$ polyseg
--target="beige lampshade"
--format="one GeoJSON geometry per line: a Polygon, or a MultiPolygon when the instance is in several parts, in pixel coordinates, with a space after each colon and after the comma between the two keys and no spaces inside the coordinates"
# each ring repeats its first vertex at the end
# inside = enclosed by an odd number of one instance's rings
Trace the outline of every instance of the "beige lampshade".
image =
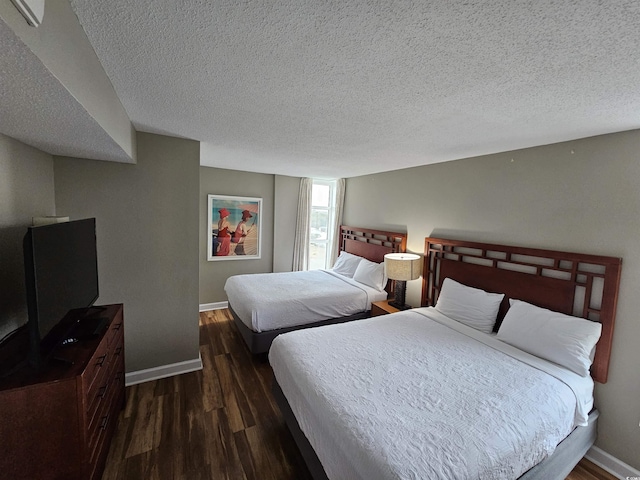
{"type": "Polygon", "coordinates": [[[420,255],[408,253],[391,253],[385,255],[384,258],[385,271],[389,279],[406,281],[416,279],[420,277],[422,268],[422,259],[420,255]]]}

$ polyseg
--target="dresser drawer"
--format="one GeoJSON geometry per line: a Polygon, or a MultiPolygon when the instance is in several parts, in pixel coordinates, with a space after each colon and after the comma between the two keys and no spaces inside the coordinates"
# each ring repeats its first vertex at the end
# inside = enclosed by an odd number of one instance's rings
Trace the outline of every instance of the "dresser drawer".
{"type": "Polygon", "coordinates": [[[114,344],[109,350],[101,371],[101,377],[99,381],[95,381],[87,395],[87,410],[88,422],[90,431],[100,422],[101,408],[102,403],[108,403],[114,389],[119,389],[124,387],[123,378],[124,365],[123,346],[123,339],[120,337],[120,344],[114,344]]]}
{"type": "Polygon", "coordinates": [[[83,376],[87,400],[87,407],[89,410],[97,397],[102,398],[112,370],[112,364],[123,358],[124,354],[124,337],[122,328],[114,329],[110,328],[102,341],[95,354],[91,359],[83,376]]]}
{"type": "Polygon", "coordinates": [[[122,314],[116,316],[110,324],[107,332],[105,336],[107,343],[110,346],[119,341],[123,336],[124,331],[123,320],[122,314]]]}
{"type": "Polygon", "coordinates": [[[96,383],[105,376],[107,368],[109,352],[109,347],[105,339],[103,339],[93,355],[88,362],[85,370],[82,375],[85,392],[89,392],[96,388],[96,383]]]}
{"type": "Polygon", "coordinates": [[[109,329],[105,336],[109,346],[105,360],[100,368],[100,380],[93,383],[88,396],[87,413],[87,452],[89,460],[88,464],[92,470],[88,472],[88,478],[98,478],[105,460],[108,453],[108,442],[111,437],[118,419],[118,411],[123,406],[124,384],[124,338],[122,324],[117,328],[109,329]]]}

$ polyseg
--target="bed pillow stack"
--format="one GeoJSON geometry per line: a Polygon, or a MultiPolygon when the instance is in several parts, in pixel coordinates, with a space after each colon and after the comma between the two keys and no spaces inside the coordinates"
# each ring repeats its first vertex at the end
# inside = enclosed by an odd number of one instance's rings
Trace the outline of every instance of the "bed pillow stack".
{"type": "Polygon", "coordinates": [[[378,263],[372,262],[366,259],[361,259],[353,276],[353,280],[364,284],[376,289],[376,290],[381,291],[385,289],[388,279],[385,272],[384,263],[378,263]]]}
{"type": "Polygon", "coordinates": [[[480,289],[467,286],[446,277],[442,285],[435,307],[441,313],[450,318],[488,334],[492,333],[497,317],[500,305],[505,294],[490,293],[480,289]]]}
{"type": "Polygon", "coordinates": [[[510,300],[510,307],[498,331],[497,338],[522,350],[562,366],[582,376],[588,376],[590,367],[592,363],[596,344],[600,337],[602,327],[600,323],[581,318],[575,317],[535,306],[519,300],[510,300]]]}
{"type": "Polygon", "coordinates": [[[341,251],[339,256],[331,270],[335,272],[350,278],[353,278],[357,268],[363,258],[359,256],[351,254],[345,251],[341,251]]]}

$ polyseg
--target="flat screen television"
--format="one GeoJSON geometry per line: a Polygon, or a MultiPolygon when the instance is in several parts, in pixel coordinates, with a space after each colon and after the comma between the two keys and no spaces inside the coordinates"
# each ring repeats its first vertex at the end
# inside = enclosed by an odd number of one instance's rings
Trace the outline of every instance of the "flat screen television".
{"type": "Polygon", "coordinates": [[[96,238],[96,223],[94,218],[86,219],[40,226],[29,227],[23,241],[28,315],[29,343],[29,363],[37,368],[48,360],[54,349],[64,341],[74,324],[66,328],[56,328],[71,309],[89,309],[99,296],[96,238]]]}

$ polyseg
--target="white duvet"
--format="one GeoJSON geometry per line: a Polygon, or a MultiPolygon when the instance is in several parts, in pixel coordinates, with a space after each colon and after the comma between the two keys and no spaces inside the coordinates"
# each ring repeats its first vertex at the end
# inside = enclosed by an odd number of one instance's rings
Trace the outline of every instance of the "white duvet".
{"type": "Polygon", "coordinates": [[[279,336],[274,340],[269,357],[276,378],[289,402],[301,428],[314,448],[330,479],[515,479],[552,453],[558,443],[578,425],[584,424],[592,403],[593,381],[520,351],[494,338],[445,317],[431,308],[423,308],[361,321],[297,331],[279,336]]]}
{"type": "Polygon", "coordinates": [[[307,324],[328,319],[348,316],[370,310],[372,302],[387,299],[387,291],[380,291],[329,270],[314,270],[310,271],[237,275],[228,278],[224,287],[230,305],[245,325],[257,333],[291,326],[307,324]]]}

